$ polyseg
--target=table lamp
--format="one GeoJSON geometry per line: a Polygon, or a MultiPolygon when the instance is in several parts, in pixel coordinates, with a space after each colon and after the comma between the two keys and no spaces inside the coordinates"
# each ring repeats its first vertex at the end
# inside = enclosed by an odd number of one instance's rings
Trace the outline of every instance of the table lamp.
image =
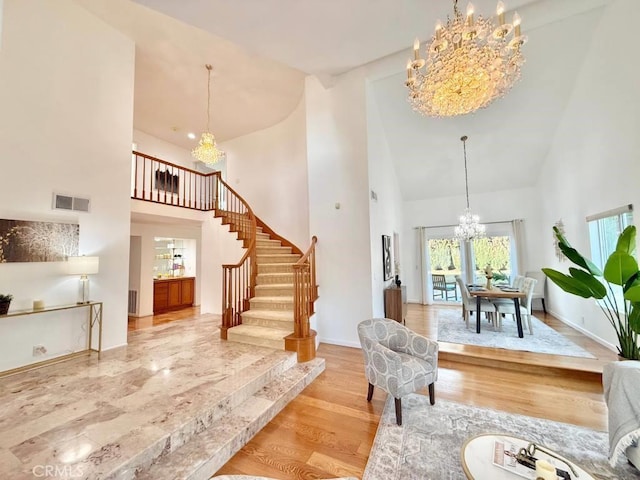
{"type": "Polygon", "coordinates": [[[89,290],[90,292],[88,275],[93,274],[97,274],[99,270],[99,256],[75,256],[71,257],[68,257],[68,274],[80,275],[80,278],[77,304],[85,304],[90,302],[89,297],[89,290]]]}

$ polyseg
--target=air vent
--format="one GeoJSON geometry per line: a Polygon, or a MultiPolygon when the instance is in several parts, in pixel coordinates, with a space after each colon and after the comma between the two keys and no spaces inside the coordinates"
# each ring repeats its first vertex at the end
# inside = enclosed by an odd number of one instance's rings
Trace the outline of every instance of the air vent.
{"type": "Polygon", "coordinates": [[[76,197],[54,193],[53,206],[54,209],[85,212],[89,212],[90,208],[90,199],[86,198],[76,197]]]}
{"type": "Polygon", "coordinates": [[[136,290],[129,290],[128,293],[128,313],[131,314],[137,314],[138,300],[138,291],[136,290]]]}

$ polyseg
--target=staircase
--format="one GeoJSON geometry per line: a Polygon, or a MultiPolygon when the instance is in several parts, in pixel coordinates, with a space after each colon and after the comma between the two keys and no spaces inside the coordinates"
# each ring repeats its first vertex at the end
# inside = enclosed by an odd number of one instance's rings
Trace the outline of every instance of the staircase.
{"type": "Polygon", "coordinates": [[[241,325],[230,328],[227,333],[228,340],[270,347],[283,350],[285,346],[284,338],[293,333],[294,329],[293,305],[294,301],[294,282],[293,267],[303,255],[292,253],[292,247],[282,245],[282,241],[271,237],[268,233],[264,233],[261,227],[257,227],[256,240],[256,261],[257,269],[256,284],[253,297],[249,301],[249,310],[240,313],[241,325]]]}
{"type": "Polygon", "coordinates": [[[309,327],[318,295],[315,264],[315,246],[317,239],[313,237],[310,247],[304,252],[284,238],[277,234],[256,216],[247,202],[221,178],[220,172],[202,173],[137,152],[133,152],[132,198],[157,203],[206,212],[212,211],[243,243],[245,253],[238,263],[223,265],[222,318],[220,333],[222,339],[297,352],[298,363],[315,359],[315,344],[316,332],[309,327]],[[154,177],[159,171],[178,179],[182,187],[168,195],[154,187],[154,177]]]}

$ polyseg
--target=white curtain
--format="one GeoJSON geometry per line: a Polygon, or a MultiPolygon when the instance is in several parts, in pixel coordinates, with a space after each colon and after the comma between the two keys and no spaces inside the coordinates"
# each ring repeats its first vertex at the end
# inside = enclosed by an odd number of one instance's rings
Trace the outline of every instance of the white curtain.
{"type": "Polygon", "coordinates": [[[524,242],[524,221],[521,219],[516,219],[511,221],[512,233],[511,237],[512,239],[511,258],[512,268],[512,280],[517,275],[525,275],[524,260],[524,251],[525,247],[524,242]]]}
{"type": "Polygon", "coordinates": [[[417,230],[419,249],[419,254],[421,287],[421,303],[424,305],[431,304],[432,293],[432,288],[429,275],[426,273],[430,271],[430,262],[428,252],[426,251],[427,245],[426,227],[419,227],[417,230]]]}

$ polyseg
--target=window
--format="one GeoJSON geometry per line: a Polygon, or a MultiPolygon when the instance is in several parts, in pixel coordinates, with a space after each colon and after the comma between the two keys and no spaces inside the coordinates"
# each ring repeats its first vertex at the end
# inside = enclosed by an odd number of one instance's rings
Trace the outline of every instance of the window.
{"type": "MultiPolygon", "coordinates": [[[[587,217],[589,231],[591,250],[591,260],[603,271],[608,258],[615,250],[618,238],[620,234],[625,228],[633,223],[632,205],[627,205],[623,207],[587,217]]],[[[624,305],[623,291],[621,286],[611,285],[616,303],[620,306],[624,305]]],[[[602,301],[598,301],[604,308],[607,305],[602,301]]]]}
{"type": "Polygon", "coordinates": [[[607,260],[611,253],[615,250],[618,238],[620,234],[625,228],[633,223],[633,208],[631,204],[626,206],[591,216],[586,218],[588,223],[591,249],[591,259],[600,269],[604,269],[607,260]]]}

